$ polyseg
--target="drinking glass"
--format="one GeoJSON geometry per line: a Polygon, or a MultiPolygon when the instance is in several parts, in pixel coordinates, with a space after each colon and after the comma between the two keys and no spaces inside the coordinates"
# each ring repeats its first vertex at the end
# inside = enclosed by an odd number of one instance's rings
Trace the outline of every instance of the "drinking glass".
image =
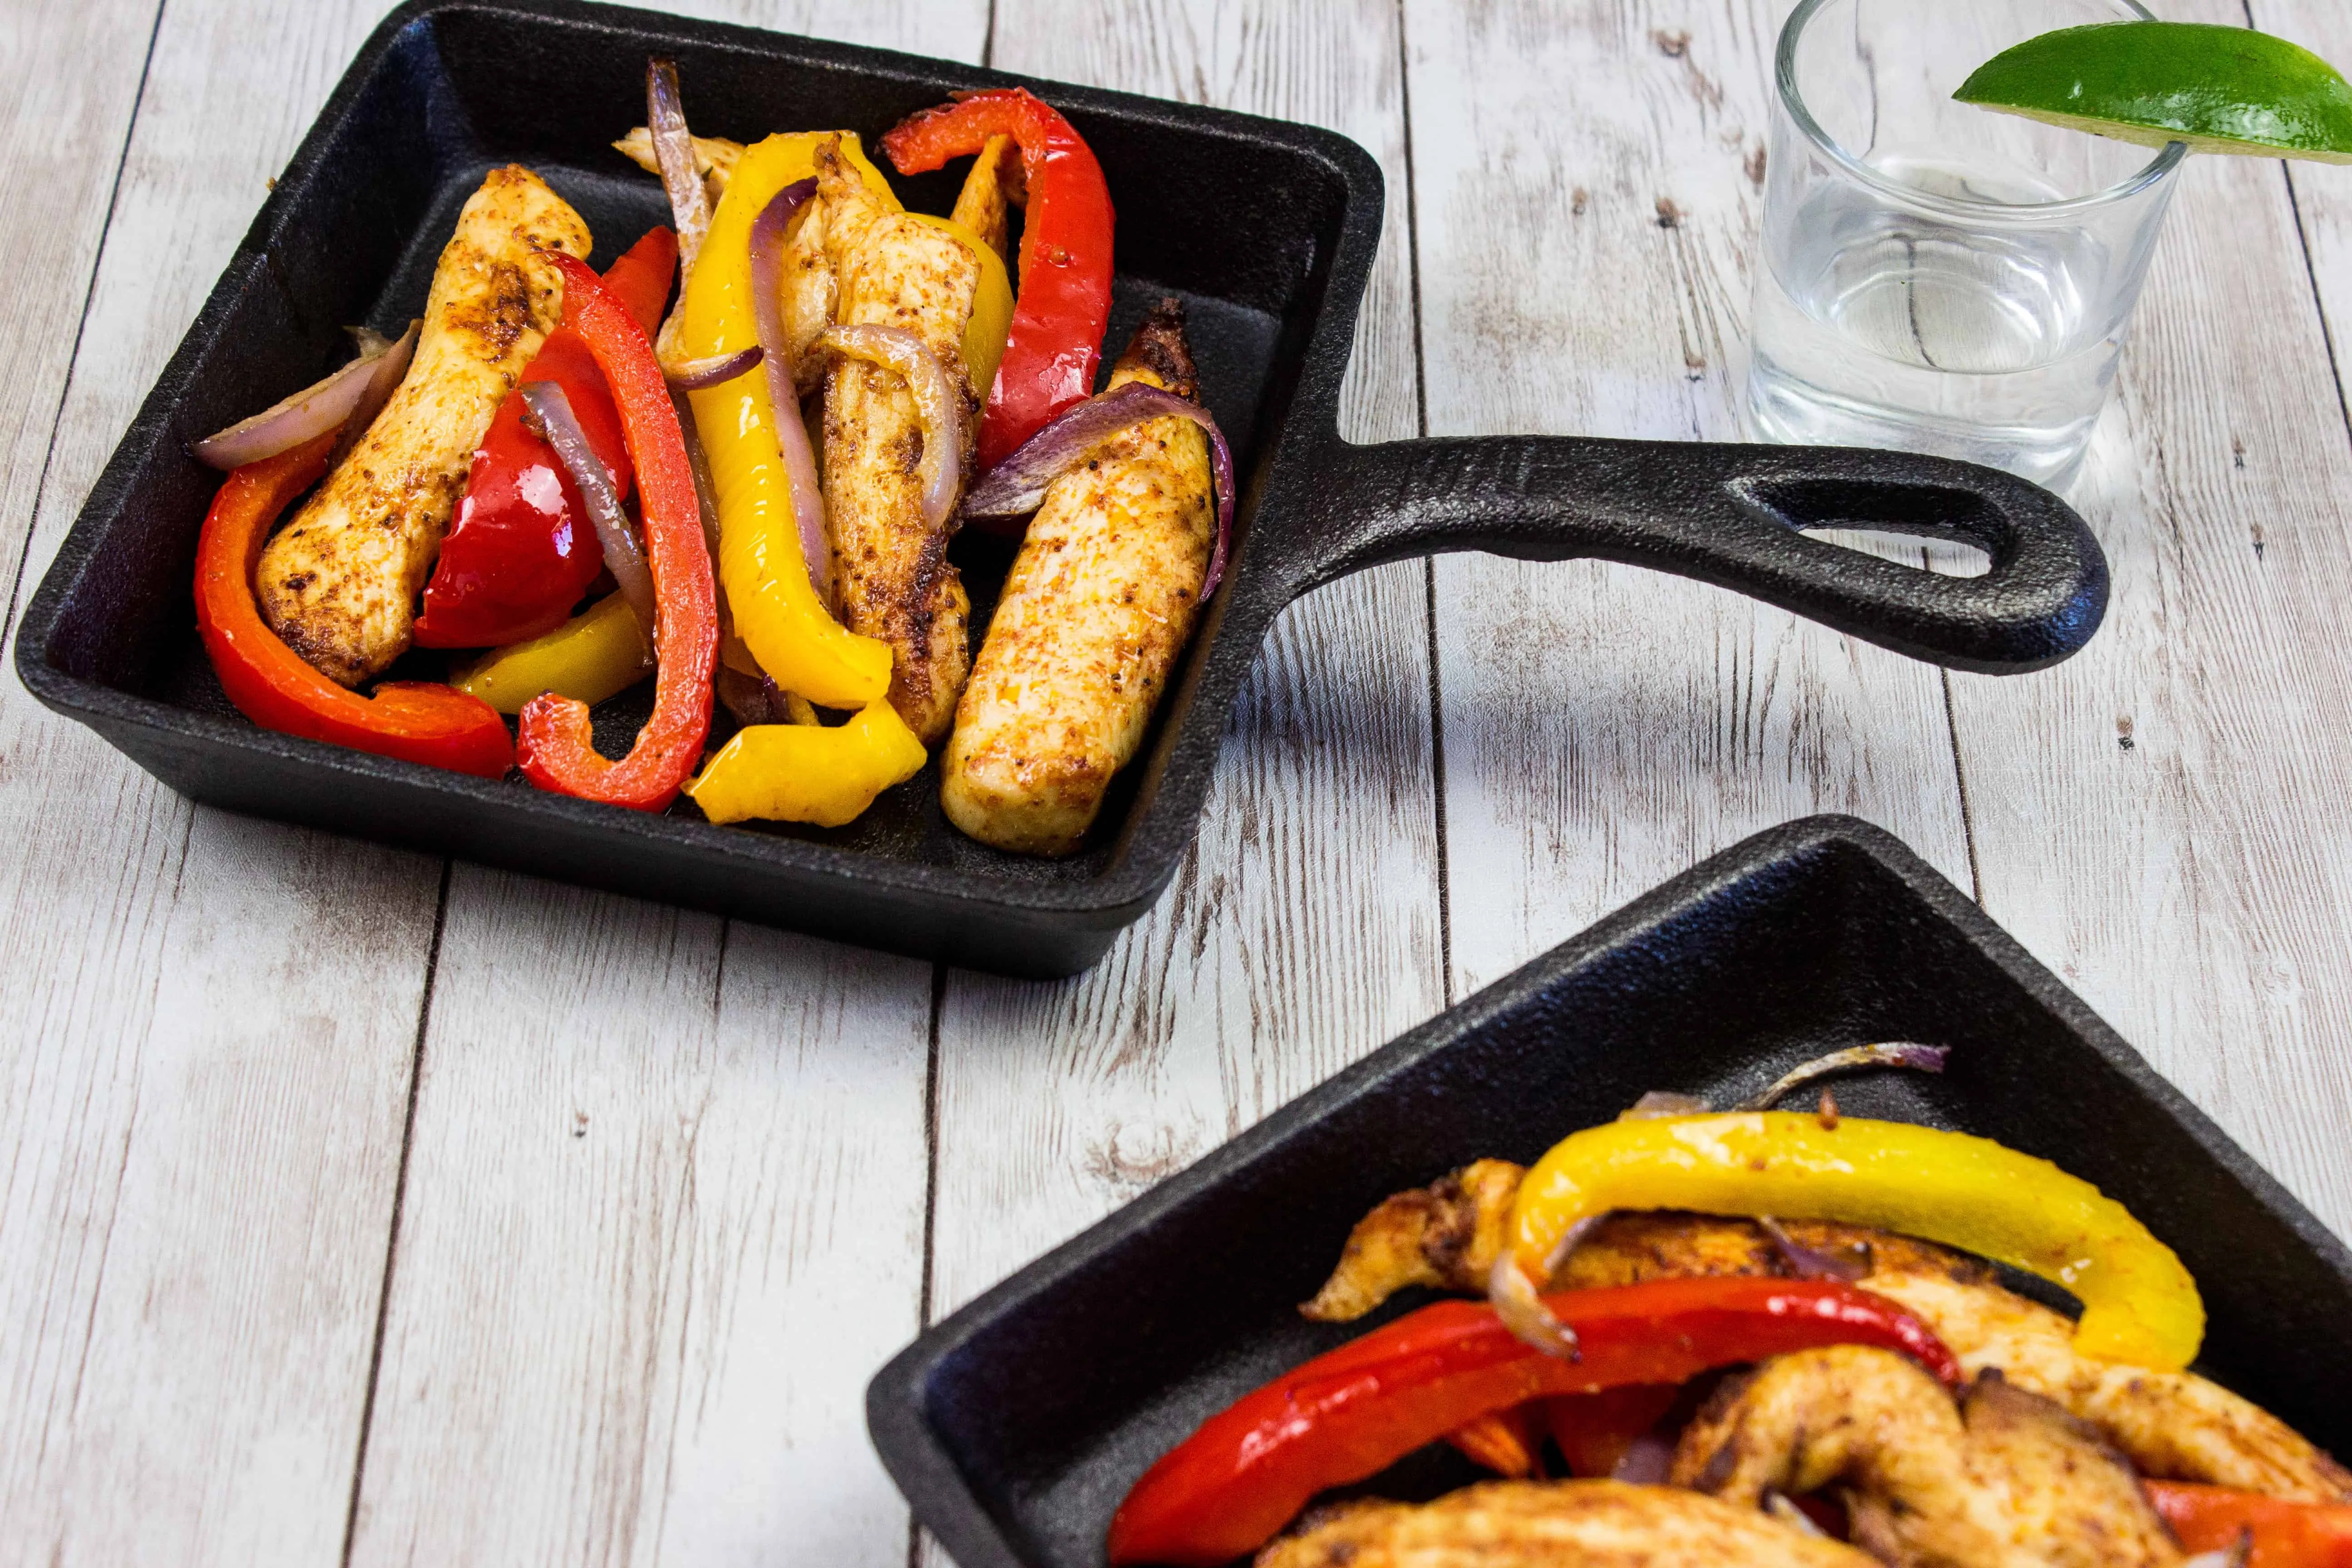
{"type": "Polygon", "coordinates": [[[1749,420],[1759,437],[1781,442],[1889,447],[1977,460],[2056,488],[2073,479],[2104,404],[2185,147],[2148,149],[1958,103],[1949,95],[1977,66],[2021,39],[2062,26],[2149,16],[2135,0],[1802,0],[1780,34],[1748,390],[1749,420]]]}

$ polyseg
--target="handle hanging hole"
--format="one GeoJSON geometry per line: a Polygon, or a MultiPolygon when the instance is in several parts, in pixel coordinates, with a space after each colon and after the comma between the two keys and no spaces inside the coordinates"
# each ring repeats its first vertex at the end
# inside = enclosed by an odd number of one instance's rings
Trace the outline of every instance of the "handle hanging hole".
{"type": "Polygon", "coordinates": [[[1798,531],[1811,538],[1910,567],[1922,567],[1939,575],[1975,579],[1989,574],[1992,565],[1991,554],[1973,543],[1893,529],[1853,528],[1810,526],[1798,531]]]}

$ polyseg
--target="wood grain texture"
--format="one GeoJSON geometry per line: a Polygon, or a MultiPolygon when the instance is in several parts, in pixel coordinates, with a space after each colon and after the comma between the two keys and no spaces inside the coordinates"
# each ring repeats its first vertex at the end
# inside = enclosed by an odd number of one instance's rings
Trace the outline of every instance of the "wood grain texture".
{"type": "MultiPolygon", "coordinates": [[[[13,0],[0,26],[0,209],[31,243],[19,244],[0,286],[0,574],[14,583],[54,436],[67,377],[158,13],[157,0],[92,5],[82,0],[13,0]]],[[[12,594],[0,637],[5,639],[17,600],[12,594]]]]}
{"type": "MultiPolygon", "coordinates": [[[[2276,162],[2197,157],[2188,162],[2121,367],[2120,394],[2077,497],[2110,558],[2116,592],[2105,627],[2085,651],[2059,668],[2013,683],[1955,678],[1955,721],[1989,910],[2341,1234],[2352,1234],[2352,971],[2346,966],[2346,912],[2352,910],[2352,837],[2342,805],[2352,773],[2352,680],[2341,654],[2344,607],[2352,598],[2352,455],[2284,177],[2276,162]]],[[[2243,23],[2236,0],[2169,6],[2174,19],[2243,23]]],[[[2294,16],[2265,4],[2256,18],[2288,32],[2334,8],[2309,5],[2294,16]]],[[[2352,56],[2352,34],[2339,18],[2314,44],[2352,56]]]]}
{"type": "MultiPolygon", "coordinates": [[[[377,1390],[361,1479],[351,1562],[729,1563],[796,1560],[898,1568],[907,1553],[907,1513],[863,1435],[864,1381],[919,1325],[927,1167],[925,1108],[932,970],[653,905],[462,866],[453,877],[425,1039],[377,1390]]],[[[987,26],[982,0],[681,7],[698,14],[937,55],[978,56],[987,26]]]]}
{"type": "Polygon", "coordinates": [[[906,1515],[863,1439],[861,1390],[873,1367],[917,1328],[926,1171],[924,1114],[929,990],[928,966],[463,866],[454,876],[418,1094],[383,1354],[352,1563],[772,1563],[782,1552],[844,1564],[904,1562],[906,1515]]]}
{"type": "MultiPolygon", "coordinates": [[[[1277,621],[1232,721],[1196,845],[1169,895],[1085,977],[1046,987],[950,973],[940,1016],[934,1314],[942,1313],[1443,1005],[1422,568],[1411,563],[1344,582],[1300,602],[1277,621]]],[[[1317,6],[1150,0],[1087,9],[999,0],[994,61],[999,67],[1325,123],[1348,132],[1380,157],[1388,178],[1390,218],[1344,401],[1341,427],[1355,440],[1411,435],[1416,423],[1395,13],[1386,0],[1317,6]]]]}
{"type": "MultiPolygon", "coordinates": [[[[191,809],[90,734],[39,710],[11,677],[0,689],[0,935],[11,960],[0,1016],[10,1042],[0,1110],[0,1563],[320,1564],[339,1552],[368,1367],[439,871],[428,859],[191,809]]],[[[163,19],[39,502],[24,582],[38,577],[96,474],[372,16],[332,5],[179,0],[163,19]]],[[[11,216],[33,237],[6,280],[10,321],[0,408],[59,395],[64,338],[80,307],[44,296],[100,221],[154,15],[152,6],[10,7],[7,36],[43,51],[6,73],[17,117],[5,165],[11,216]],[[19,187],[25,173],[57,179],[55,190],[19,187]]],[[[31,478],[12,451],[5,523],[13,568],[31,478]]]]}
{"type": "MultiPolygon", "coordinates": [[[[1430,425],[1433,433],[1568,433],[1674,439],[1735,439],[1764,167],[1769,57],[1781,6],[1597,0],[1580,5],[1405,0],[1430,425]]],[[[1598,562],[1532,565],[1465,554],[1438,561],[1435,580],[1455,994],[1493,980],[1688,864],[1759,829],[1817,810],[1848,811],[1886,826],[1966,888],[1968,851],[1937,672],[1724,592],[1598,562]]]]}

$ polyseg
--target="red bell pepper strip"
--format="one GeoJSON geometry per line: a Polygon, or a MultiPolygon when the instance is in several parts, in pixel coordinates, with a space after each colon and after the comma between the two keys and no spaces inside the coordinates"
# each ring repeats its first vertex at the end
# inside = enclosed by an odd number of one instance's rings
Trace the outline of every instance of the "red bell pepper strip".
{"type": "Polygon", "coordinates": [[[885,134],[880,144],[901,174],[935,170],[954,157],[978,154],[993,134],[1011,134],[1021,147],[1027,194],[1016,302],[1006,345],[977,435],[976,462],[982,471],[995,465],[1061,411],[1091,395],[1110,306],[1113,271],[1113,212],[1102,170],[1091,151],[1065,117],[1024,89],[1016,88],[958,94],[955,103],[919,112],[885,134]]]}
{"type": "MultiPolygon", "coordinates": [[[[503,400],[472,460],[467,488],[426,589],[415,633],[419,645],[440,647],[500,647],[543,635],[563,622],[604,565],[600,542],[569,472],[545,442],[527,427],[520,385],[503,400]]],[[[523,374],[520,384],[551,382],[560,384],[593,449],[612,474],[616,491],[625,500],[634,480],[618,413],[585,343],[569,325],[558,325],[523,374]]],[[[663,226],[649,232],[606,272],[604,280],[649,333],[658,322],[677,257],[675,234],[663,226]]]]}
{"type": "Polygon", "coordinates": [[[644,539],[655,592],[656,680],[654,708],[625,760],[611,763],[593,751],[587,705],[550,692],[524,705],[520,722],[518,761],[528,778],[541,788],[646,811],[661,811],[672,801],[698,759],[709,722],[718,636],[715,591],[695,486],[678,419],[647,333],[620,299],[584,263],[551,252],[564,279],[564,321],[581,335],[614,396],[636,477],[644,539]]]}
{"type": "Polygon", "coordinates": [[[1571,1363],[1525,1345],[1484,1302],[1445,1301],[1423,1308],[1290,1372],[1217,1414],[1144,1474],[1116,1512],[1108,1539],[1109,1562],[1211,1568],[1254,1551],[1281,1529],[1318,1491],[1364,1479],[1482,1415],[1545,1395],[1590,1393],[1630,1384],[1677,1384],[1711,1368],[1834,1342],[1874,1345],[1907,1353],[1951,1386],[1962,1377],[1956,1359],[1926,1326],[1891,1301],[1836,1282],[1725,1278],[1675,1279],[1550,1295],[1546,1305],[1578,1333],[1582,1356],[1571,1363]]]}
{"type": "Polygon", "coordinates": [[[1484,1415],[1445,1435],[1445,1441],[1475,1463],[1504,1478],[1518,1479],[1542,1477],[1544,1468],[1540,1451],[1543,1436],[1542,1405],[1550,1402],[1533,1402],[1484,1415]]]}
{"type": "Polygon", "coordinates": [[[2150,1500],[2189,1552],[2227,1550],[2236,1544],[2242,1531],[2252,1530],[2252,1548],[2248,1568],[2352,1568],[2352,1506],[2297,1503],[2212,1486],[2170,1481],[2145,1482],[2150,1500]]]}
{"type": "Polygon", "coordinates": [[[331,431],[279,455],[235,469],[217,492],[204,524],[197,551],[195,604],[199,633],[225,691],[239,710],[263,728],[436,767],[492,778],[503,777],[513,762],[513,748],[502,719],[480,700],[437,683],[387,682],[370,698],[341,687],[309,665],[265,623],[257,606],[252,584],[258,555],[279,513],[319,478],[337,437],[331,431]]]}

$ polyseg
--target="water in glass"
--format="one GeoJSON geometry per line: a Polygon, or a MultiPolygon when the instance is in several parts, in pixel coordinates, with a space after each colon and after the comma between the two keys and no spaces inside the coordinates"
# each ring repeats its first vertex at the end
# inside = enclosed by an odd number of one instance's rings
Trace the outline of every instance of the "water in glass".
{"type": "MultiPolygon", "coordinates": [[[[1948,87],[1933,80],[1996,52],[2005,30],[2039,31],[2047,10],[1994,0],[1819,0],[1792,16],[1781,53],[1783,80],[1752,327],[1748,414],[1759,437],[1787,442],[1902,447],[1986,462],[2046,483],[2064,483],[2077,466],[2108,392],[2168,184],[2168,166],[2140,191],[2116,193],[2103,183],[2140,169],[2150,155],[2109,142],[2090,153],[2066,144],[2092,140],[1949,104],[1948,87]]],[[[2084,5],[2114,16],[2112,0],[2084,5]]]]}

